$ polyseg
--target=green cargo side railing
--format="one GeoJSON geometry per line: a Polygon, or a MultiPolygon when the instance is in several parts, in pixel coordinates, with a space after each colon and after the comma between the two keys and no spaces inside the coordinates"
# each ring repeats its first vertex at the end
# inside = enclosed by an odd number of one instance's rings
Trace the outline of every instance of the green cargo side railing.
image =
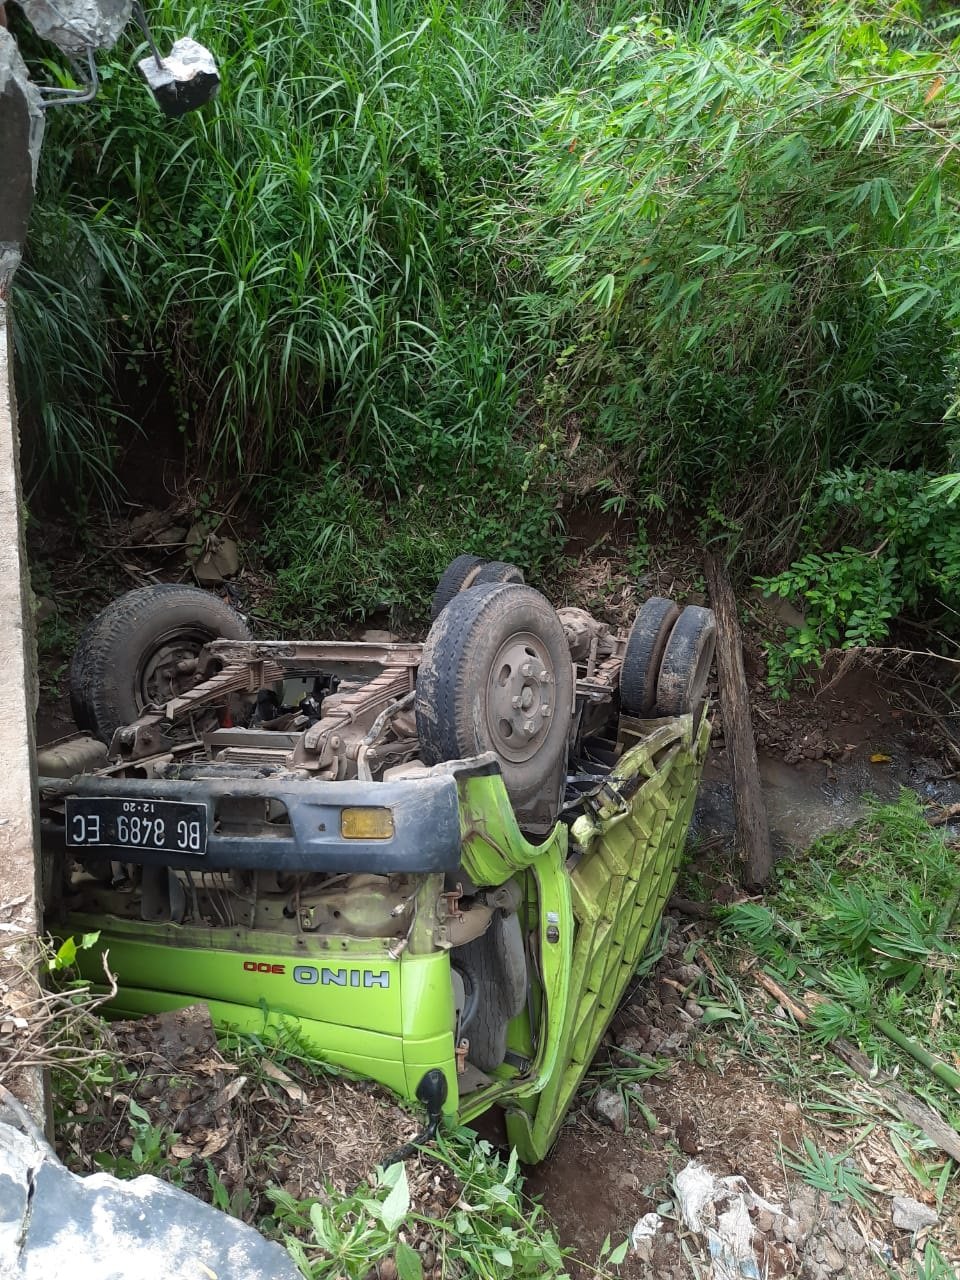
{"type": "MultiPolygon", "coordinates": [[[[464,868],[476,884],[499,884],[519,873],[532,878],[539,922],[540,982],[545,1007],[540,1015],[541,1040],[528,1078],[500,1082],[494,1095],[508,1094],[507,1133],[522,1159],[533,1163],[544,1157],[658,921],[675,882],[710,736],[708,718],[687,716],[658,721],[620,720],[620,740],[627,748],[591,814],[577,819],[569,835],[561,825],[543,845],[533,846],[521,837],[500,779],[477,778],[461,787],[464,868]]],[[[467,1119],[496,1100],[488,1088],[461,1100],[461,1115],[467,1119]]]]}

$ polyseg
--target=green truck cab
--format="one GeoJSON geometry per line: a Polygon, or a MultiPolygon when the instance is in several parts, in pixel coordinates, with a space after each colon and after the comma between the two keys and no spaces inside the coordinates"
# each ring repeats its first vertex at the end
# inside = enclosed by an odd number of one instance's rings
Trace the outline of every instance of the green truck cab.
{"type": "Polygon", "coordinates": [[[100,933],[84,960],[87,977],[102,981],[101,955],[118,979],[114,1013],[134,1017],[203,1000],[218,1026],[263,1034],[287,1027],[317,1058],[349,1069],[451,1118],[468,1122],[496,1103],[504,1109],[509,1139],[525,1162],[542,1160],[642,954],[675,882],[710,733],[704,695],[715,639],[711,613],[655,598],[643,606],[630,633],[613,632],[579,610],[559,610],[515,578],[475,582],[467,571],[454,592],[438,590],[433,627],[424,645],[253,641],[215,598],[189,588],[146,588],[110,605],[81,643],[73,674],[75,716],[89,733],[64,754],[41,753],[41,813],[52,930],[100,933]]]}

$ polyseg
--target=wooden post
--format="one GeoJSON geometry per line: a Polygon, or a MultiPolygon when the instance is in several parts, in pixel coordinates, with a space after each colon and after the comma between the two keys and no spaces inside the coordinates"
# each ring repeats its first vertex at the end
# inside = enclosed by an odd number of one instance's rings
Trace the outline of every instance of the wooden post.
{"type": "MultiPolygon", "coordinates": [[[[13,357],[7,300],[0,289],[0,655],[0,898],[0,1022],[4,1013],[17,1016],[19,998],[33,998],[32,968],[36,963],[36,941],[42,919],[38,879],[35,754],[34,750],[35,670],[30,589],[21,521],[21,496],[19,478],[19,450],[13,382],[13,357]]],[[[5,1082],[43,1127],[46,1117],[43,1076],[39,1070],[29,1069],[5,1082]]]]}
{"type": "Polygon", "coordinates": [[[742,641],[734,592],[724,565],[712,553],[705,557],[706,579],[712,607],[717,619],[717,655],[724,738],[731,762],[734,810],[739,848],[743,859],[742,882],[747,887],[760,887],[767,881],[772,865],[772,848],[758,765],[742,651],[742,641]]]}

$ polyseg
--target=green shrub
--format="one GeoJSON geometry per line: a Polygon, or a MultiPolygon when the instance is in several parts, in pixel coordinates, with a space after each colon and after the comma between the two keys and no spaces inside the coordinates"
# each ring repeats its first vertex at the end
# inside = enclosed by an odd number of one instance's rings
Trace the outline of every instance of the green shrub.
{"type": "Polygon", "coordinates": [[[937,38],[924,30],[919,6],[838,2],[792,6],[762,0],[745,5],[691,6],[685,21],[671,25],[650,5],[632,22],[601,35],[592,66],[570,87],[534,106],[537,133],[521,199],[505,204],[487,224],[526,269],[528,330],[556,359],[555,376],[594,439],[628,469],[635,499],[652,493],[675,508],[698,512],[712,505],[728,519],[745,525],[754,551],[789,546],[805,513],[810,487],[820,472],[868,459],[880,465],[941,465],[947,458],[938,425],[953,396],[960,271],[953,248],[960,128],[956,17],[943,17],[937,38]]]}
{"type": "Polygon", "coordinates": [[[809,552],[796,560],[785,573],[758,581],[766,594],[799,601],[806,616],[803,627],[788,627],[786,642],[768,648],[768,674],[771,685],[782,694],[807,664],[820,664],[827,649],[876,645],[886,639],[891,621],[904,611],[934,613],[960,609],[960,507],[953,502],[950,491],[923,471],[889,471],[871,467],[857,472],[847,468],[823,477],[805,538],[812,545],[828,544],[838,531],[857,545],[809,552]]]}
{"type": "Polygon", "coordinates": [[[562,534],[550,495],[549,473],[539,453],[528,457],[518,453],[515,472],[483,482],[473,468],[448,485],[422,484],[400,497],[361,484],[358,477],[337,466],[326,468],[314,483],[293,475],[282,488],[286,495],[264,533],[262,551],[276,587],[271,606],[274,621],[289,631],[329,623],[341,617],[361,619],[378,609],[386,609],[397,624],[424,621],[439,577],[447,562],[465,551],[519,564],[534,582],[546,562],[558,553],[562,534]]]}

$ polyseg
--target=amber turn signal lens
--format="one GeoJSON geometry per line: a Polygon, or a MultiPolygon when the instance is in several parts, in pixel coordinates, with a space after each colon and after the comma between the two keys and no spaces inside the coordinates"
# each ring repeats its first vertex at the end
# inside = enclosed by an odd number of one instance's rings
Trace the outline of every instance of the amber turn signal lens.
{"type": "Polygon", "coordinates": [[[392,812],[388,808],[372,807],[345,808],[341,810],[341,836],[346,839],[392,839],[394,835],[394,825],[392,812]]]}

